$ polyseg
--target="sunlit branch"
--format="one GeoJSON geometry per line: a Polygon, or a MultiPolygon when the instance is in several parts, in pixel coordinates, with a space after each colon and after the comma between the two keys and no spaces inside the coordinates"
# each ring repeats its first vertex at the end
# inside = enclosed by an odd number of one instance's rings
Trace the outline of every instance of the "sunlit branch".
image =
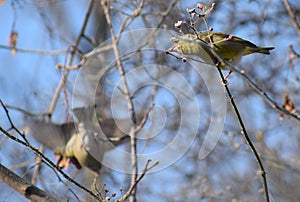
{"type": "Polygon", "coordinates": [[[44,50],[33,50],[21,48],[13,47],[13,48],[9,46],[4,45],[0,45],[0,49],[9,50],[10,50],[10,51],[14,49],[17,52],[27,53],[32,54],[49,55],[63,55],[69,53],[69,51],[67,50],[48,50],[50,51],[44,50]]]}
{"type": "Polygon", "coordinates": [[[289,0],[282,0],[287,11],[290,17],[297,32],[300,37],[300,25],[297,20],[297,17],[295,13],[291,7],[288,1],[289,0]]]}

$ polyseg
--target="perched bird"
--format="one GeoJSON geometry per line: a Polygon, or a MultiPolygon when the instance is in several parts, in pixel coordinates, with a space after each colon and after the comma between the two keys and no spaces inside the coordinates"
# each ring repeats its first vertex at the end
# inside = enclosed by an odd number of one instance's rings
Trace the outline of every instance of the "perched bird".
{"type": "MultiPolygon", "coordinates": [[[[227,34],[219,32],[212,32],[198,32],[196,36],[196,34],[186,34],[179,37],[174,38],[170,39],[174,42],[174,46],[168,50],[177,52],[181,54],[201,56],[200,57],[206,56],[203,54],[207,54],[209,58],[214,64],[218,64],[218,60],[207,46],[203,45],[205,43],[209,46],[220,56],[227,61],[233,65],[238,65],[243,55],[244,56],[254,53],[270,54],[270,50],[274,49],[274,47],[261,47],[241,38],[227,34]]],[[[221,64],[221,68],[225,69],[227,67],[223,64],[221,64]]]]}
{"type": "Polygon", "coordinates": [[[131,124],[131,119],[121,119],[117,120],[111,119],[102,119],[99,124],[96,114],[94,106],[90,106],[86,107],[72,109],[77,119],[77,122],[72,122],[60,124],[48,123],[44,121],[34,120],[27,125],[28,129],[28,133],[41,143],[54,150],[55,154],[58,158],[58,162],[57,163],[58,167],[67,169],[69,166],[69,162],[73,163],[79,170],[83,165],[98,174],[102,166],[101,161],[105,152],[113,148],[114,146],[125,142],[128,137],[126,133],[130,130],[131,124]],[[115,123],[116,120],[120,124],[120,129],[115,123]]]}

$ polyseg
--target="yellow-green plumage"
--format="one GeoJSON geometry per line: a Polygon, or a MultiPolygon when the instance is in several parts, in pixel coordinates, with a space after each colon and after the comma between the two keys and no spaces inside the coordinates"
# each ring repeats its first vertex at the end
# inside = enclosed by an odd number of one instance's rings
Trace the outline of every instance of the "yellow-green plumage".
{"type": "MultiPolygon", "coordinates": [[[[95,159],[88,149],[89,149],[87,144],[83,142],[83,138],[82,136],[78,134],[74,134],[71,138],[66,145],[64,152],[59,155],[61,155],[67,158],[70,158],[77,168],[81,168],[83,166],[87,167],[97,173],[99,173],[100,169],[101,169],[102,165],[99,160],[95,159]]],[[[98,158],[101,159],[103,155],[104,152],[98,152],[98,158]]]]}
{"type": "Polygon", "coordinates": [[[73,122],[58,124],[44,121],[34,120],[30,121],[26,127],[27,132],[33,136],[38,141],[55,151],[55,154],[58,158],[57,167],[68,169],[70,161],[79,169],[82,167],[86,167],[93,171],[99,176],[102,165],[101,161],[102,161],[104,153],[114,148],[114,146],[119,145],[129,139],[128,132],[130,130],[132,121],[129,119],[118,119],[104,118],[98,121],[95,110],[95,105],[72,109],[77,119],[77,122],[73,122]],[[119,126],[115,123],[121,124],[119,126]]]}
{"type": "Polygon", "coordinates": [[[254,53],[270,54],[270,50],[274,49],[274,47],[261,47],[241,38],[219,32],[210,32],[200,33],[199,31],[197,38],[196,34],[186,34],[177,38],[173,39],[174,45],[171,49],[176,51],[182,54],[192,55],[203,56],[203,53],[207,53],[214,63],[218,61],[208,47],[204,46],[200,41],[205,42],[214,49],[214,51],[218,54],[224,59],[230,62],[234,65],[238,64],[242,56],[248,55],[254,53]]]}

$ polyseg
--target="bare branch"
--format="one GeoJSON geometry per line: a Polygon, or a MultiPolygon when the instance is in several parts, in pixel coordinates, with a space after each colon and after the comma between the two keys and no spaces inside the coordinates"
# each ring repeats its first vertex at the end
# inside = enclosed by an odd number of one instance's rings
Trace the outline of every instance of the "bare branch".
{"type": "Polygon", "coordinates": [[[288,13],[292,21],[298,35],[300,36],[300,26],[297,20],[296,14],[295,13],[291,7],[288,1],[289,0],[283,0],[283,2],[288,13]]]}
{"type": "Polygon", "coordinates": [[[142,178],[144,177],[146,173],[154,167],[158,165],[159,163],[159,161],[157,161],[152,165],[149,167],[148,166],[151,161],[152,160],[148,159],[141,174],[137,177],[134,183],[132,184],[131,185],[127,192],[119,199],[118,198],[117,202],[122,202],[126,200],[132,193],[134,189],[142,178]]]}
{"type": "Polygon", "coordinates": [[[50,115],[46,112],[33,112],[26,110],[22,108],[7,104],[5,104],[5,107],[9,109],[13,109],[21,112],[27,115],[32,116],[43,116],[50,115]]]}
{"type": "Polygon", "coordinates": [[[59,201],[46,193],[37,187],[24,180],[24,179],[12,172],[1,164],[0,165],[0,181],[1,181],[9,186],[19,193],[27,198],[32,201],[39,202],[45,201],[50,202],[52,202],[59,201]]]}
{"type": "Polygon", "coordinates": [[[32,54],[49,55],[61,55],[66,54],[69,52],[66,50],[48,50],[50,51],[44,50],[32,50],[20,48],[13,47],[13,48],[9,46],[1,45],[0,44],[0,49],[13,50],[13,49],[17,52],[28,53],[32,54]]]}
{"type": "MultiPolygon", "coordinates": [[[[79,34],[73,46],[74,48],[74,49],[71,53],[66,65],[67,66],[72,66],[73,61],[75,56],[75,49],[77,49],[77,48],[86,28],[88,21],[92,11],[94,2],[96,0],[91,0],[90,4],[85,17],[82,27],[79,34]]],[[[48,113],[51,114],[54,110],[56,105],[61,91],[66,82],[67,78],[69,74],[69,70],[67,69],[66,68],[59,83],[56,89],[50,105],[48,109],[48,113]]]]}
{"type": "MultiPolygon", "coordinates": [[[[121,62],[118,48],[116,38],[114,32],[110,15],[110,1],[102,0],[101,4],[103,8],[106,19],[110,33],[112,41],[113,51],[115,56],[118,69],[119,72],[124,86],[124,94],[125,98],[127,101],[129,112],[130,110],[131,119],[133,122],[129,135],[130,135],[131,153],[132,172],[131,181],[132,186],[135,182],[137,177],[138,169],[137,159],[136,142],[136,131],[135,127],[136,123],[136,117],[135,113],[134,106],[129,90],[129,89],[125,75],[125,72],[121,62]]],[[[132,194],[131,195],[130,201],[132,202],[136,201],[136,187],[135,185],[133,189],[130,193],[132,194]]]]}
{"type": "Polygon", "coordinates": [[[254,155],[258,163],[261,170],[261,174],[263,179],[264,187],[264,191],[266,199],[267,202],[269,202],[270,201],[269,196],[268,185],[267,183],[266,172],[263,165],[262,161],[259,154],[258,153],[247,132],[246,128],[243,121],[237,106],[234,100],[234,96],[232,95],[228,86],[228,82],[226,81],[220,68],[220,67],[217,66],[217,68],[229,98],[232,106],[237,117],[242,131],[241,132],[244,136],[254,155]]]}
{"type": "Polygon", "coordinates": [[[145,113],[145,114],[141,122],[136,129],[136,133],[137,132],[142,129],[148,118],[150,111],[154,108],[155,104],[153,102],[150,107],[149,107],[145,113]]]}

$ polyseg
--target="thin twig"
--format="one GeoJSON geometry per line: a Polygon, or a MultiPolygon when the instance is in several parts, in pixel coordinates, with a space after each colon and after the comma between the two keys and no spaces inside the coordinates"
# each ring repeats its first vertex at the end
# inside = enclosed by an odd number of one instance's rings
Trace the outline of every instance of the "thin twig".
{"type": "Polygon", "coordinates": [[[33,112],[26,110],[22,108],[7,104],[5,104],[5,107],[9,109],[13,109],[21,112],[24,114],[31,116],[45,116],[49,114],[46,112],[33,112]]]}
{"type": "MultiPolygon", "coordinates": [[[[102,52],[107,51],[114,48],[112,44],[110,44],[96,49],[94,49],[90,52],[85,54],[79,64],[73,66],[63,65],[58,65],[57,68],[64,68],[72,70],[80,68],[87,60],[89,58],[95,55],[95,54],[99,54],[102,52]]],[[[165,12],[159,14],[162,15],[162,19],[159,22],[155,27],[158,28],[161,26],[165,19],[169,14],[178,2],[178,0],[174,0],[170,5],[165,12]]],[[[136,15],[137,12],[136,11],[141,9],[142,7],[143,9],[144,4],[142,1],[140,5],[133,13],[135,13],[135,14],[130,16],[122,21],[121,29],[119,29],[124,31],[123,25],[124,27],[125,25],[125,23],[128,19],[132,19],[133,17],[137,17],[139,15],[136,15]]],[[[116,37],[115,41],[118,43],[121,37],[122,32],[120,30],[116,37]]],[[[145,43],[141,45],[138,49],[139,50],[148,44],[148,40],[145,40],[145,43]]],[[[154,31],[148,35],[146,36],[149,38],[156,32],[154,31]]],[[[127,23],[126,26],[127,28],[127,23]]]]}
{"type": "Polygon", "coordinates": [[[145,0],[142,0],[140,4],[136,10],[132,12],[134,13],[133,14],[129,16],[125,17],[125,18],[122,22],[121,24],[119,33],[117,35],[116,41],[118,42],[120,39],[122,32],[124,32],[124,31],[133,21],[133,20],[141,14],[141,11],[145,5],[145,0]],[[126,23],[129,19],[130,21],[127,23],[126,23]]]}
{"type": "Polygon", "coordinates": [[[162,18],[158,24],[157,24],[156,28],[160,28],[167,16],[169,16],[169,14],[176,5],[177,4],[179,0],[174,0],[170,5],[165,12],[162,13],[162,18]]]}
{"type": "MultiPolygon", "coordinates": [[[[131,180],[131,186],[135,183],[137,177],[138,169],[137,157],[136,144],[136,134],[135,130],[136,124],[136,118],[133,101],[130,95],[129,89],[125,75],[125,71],[124,70],[121,62],[118,48],[110,16],[110,1],[102,0],[101,3],[110,33],[112,41],[113,51],[115,56],[118,69],[121,76],[122,82],[124,86],[124,94],[125,98],[127,101],[129,112],[130,110],[131,120],[134,121],[129,133],[130,137],[131,153],[132,173],[131,180]]],[[[136,186],[133,186],[135,187],[131,190],[130,199],[132,202],[136,201],[136,186]]]]}
{"type": "Polygon", "coordinates": [[[34,54],[47,55],[61,55],[69,53],[69,51],[65,50],[48,50],[50,51],[44,50],[34,50],[19,48],[8,46],[4,45],[0,45],[0,49],[12,50],[13,49],[17,51],[18,52],[34,54]]]}
{"type": "Polygon", "coordinates": [[[297,23],[297,18],[295,13],[291,7],[288,1],[289,0],[283,0],[283,2],[287,11],[289,15],[292,20],[294,26],[296,30],[298,35],[300,36],[300,26],[298,22],[297,23]]]}
{"type": "MultiPolygon", "coordinates": [[[[27,166],[28,166],[36,161],[35,158],[33,158],[29,160],[28,161],[13,165],[8,167],[8,169],[13,170],[20,169],[18,168],[23,168],[27,166]]],[[[34,184],[33,182],[32,184],[34,184]]]]}
{"type": "Polygon", "coordinates": [[[22,138],[27,144],[29,144],[24,134],[20,132],[20,130],[16,127],[15,126],[12,120],[11,121],[11,117],[10,117],[8,109],[5,107],[5,105],[1,99],[0,98],[0,102],[6,114],[6,116],[10,124],[10,129],[12,129],[16,131],[22,138]]]}
{"type": "Polygon", "coordinates": [[[155,105],[153,102],[150,107],[149,107],[145,113],[145,114],[141,122],[137,127],[135,130],[137,131],[135,131],[136,133],[142,129],[148,119],[149,114],[152,109],[153,109],[155,105]]]}
{"type": "Polygon", "coordinates": [[[132,184],[131,185],[127,192],[119,199],[118,198],[117,202],[122,202],[126,200],[131,194],[132,192],[135,188],[139,182],[145,175],[146,173],[154,167],[158,165],[159,163],[159,161],[157,161],[152,165],[149,167],[148,166],[151,161],[152,160],[148,159],[141,174],[137,177],[134,183],[132,184]]]}
{"type": "Polygon", "coordinates": [[[224,77],[221,69],[219,68],[221,67],[217,67],[219,73],[223,83],[226,90],[226,92],[230,100],[232,106],[237,117],[242,131],[241,132],[244,136],[252,151],[258,163],[261,170],[261,174],[263,179],[264,188],[265,198],[266,196],[266,201],[269,202],[269,196],[267,180],[266,176],[266,172],[263,165],[262,161],[257,151],[248,134],[245,126],[239,111],[238,108],[230,91],[227,82],[224,77]]]}
{"type": "MultiPolygon", "coordinates": [[[[92,11],[94,2],[96,0],[91,0],[90,4],[85,17],[82,27],[75,42],[72,47],[74,47],[67,62],[66,66],[71,66],[73,62],[75,56],[76,50],[83,35],[85,30],[90,16],[92,11]]],[[[56,105],[62,89],[66,82],[67,78],[69,74],[69,70],[67,69],[66,68],[59,83],[56,89],[50,105],[48,109],[48,113],[51,115],[54,110],[56,105]]]]}
{"type": "MultiPolygon", "coordinates": [[[[36,159],[36,165],[34,167],[34,171],[31,179],[31,183],[34,185],[36,185],[37,177],[41,168],[41,164],[42,160],[41,158],[37,156],[36,159]]],[[[44,146],[42,145],[40,145],[39,152],[43,153],[44,151],[44,146]]]]}

